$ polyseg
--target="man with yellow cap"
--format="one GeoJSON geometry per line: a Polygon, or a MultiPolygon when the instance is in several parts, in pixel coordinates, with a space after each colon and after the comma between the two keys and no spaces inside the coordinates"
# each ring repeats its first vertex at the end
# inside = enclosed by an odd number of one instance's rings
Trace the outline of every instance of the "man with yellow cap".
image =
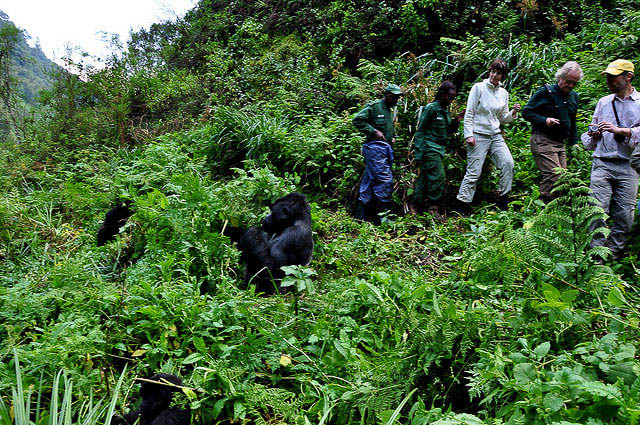
{"type": "MultiPolygon", "coordinates": [[[[606,76],[607,84],[611,94],[600,99],[597,103],[589,130],[581,136],[585,149],[593,150],[590,188],[594,196],[611,219],[611,231],[607,239],[601,234],[595,235],[590,246],[606,246],[610,248],[614,259],[620,258],[623,253],[627,232],[632,228],[638,185],[638,174],[630,165],[631,155],[640,140],[640,95],[631,84],[634,77],[634,65],[630,61],[619,59],[610,63],[602,73],[606,76]]],[[[605,222],[599,221],[594,224],[594,228],[604,226],[605,222]]]]}

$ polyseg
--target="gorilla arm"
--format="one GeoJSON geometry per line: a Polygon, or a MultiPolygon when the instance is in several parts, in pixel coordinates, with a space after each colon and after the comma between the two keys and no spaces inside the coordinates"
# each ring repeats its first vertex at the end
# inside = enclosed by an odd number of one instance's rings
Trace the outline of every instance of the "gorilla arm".
{"type": "Polygon", "coordinates": [[[238,248],[242,254],[241,258],[247,264],[249,275],[254,275],[264,268],[268,268],[270,270],[274,270],[274,262],[270,250],[268,234],[260,228],[256,226],[252,226],[241,236],[238,242],[238,248]]]}

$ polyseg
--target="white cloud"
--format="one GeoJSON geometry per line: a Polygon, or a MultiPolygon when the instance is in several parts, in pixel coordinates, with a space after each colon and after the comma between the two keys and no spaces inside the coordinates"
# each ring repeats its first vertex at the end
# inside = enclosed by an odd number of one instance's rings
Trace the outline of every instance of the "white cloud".
{"type": "Polygon", "coordinates": [[[130,31],[148,27],[152,24],[181,16],[196,5],[197,0],[113,0],[107,1],[85,0],[0,0],[0,10],[6,13],[16,26],[26,31],[32,37],[31,44],[38,42],[46,55],[51,59],[61,64],[67,46],[76,47],[92,56],[105,57],[110,53],[101,33],[118,34],[123,45],[128,39],[130,31]]]}

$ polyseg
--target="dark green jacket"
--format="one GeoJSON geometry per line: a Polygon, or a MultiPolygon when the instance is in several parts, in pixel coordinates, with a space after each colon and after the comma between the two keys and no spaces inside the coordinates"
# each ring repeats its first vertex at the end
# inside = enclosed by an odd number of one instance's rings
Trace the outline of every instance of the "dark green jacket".
{"type": "Polygon", "coordinates": [[[551,95],[544,86],[537,90],[522,111],[522,115],[524,119],[532,123],[532,129],[542,133],[554,140],[563,141],[569,144],[576,144],[578,140],[576,125],[576,115],[578,106],[579,98],[578,94],[573,90],[567,95],[560,91],[558,85],[555,84],[550,86],[552,93],[551,95]],[[546,125],[546,118],[556,118],[560,120],[560,125],[552,127],[546,125]]]}
{"type": "Polygon", "coordinates": [[[393,110],[386,106],[383,98],[369,103],[360,111],[356,114],[352,121],[355,127],[366,135],[366,141],[376,140],[373,134],[375,129],[381,131],[385,136],[387,141],[391,143],[394,136],[393,110]]]}
{"type": "Polygon", "coordinates": [[[438,100],[424,106],[419,122],[416,134],[414,140],[414,155],[416,160],[423,161],[424,152],[430,149],[435,151],[444,157],[445,150],[445,146],[450,135],[456,132],[459,125],[458,121],[452,120],[448,110],[442,107],[438,100]]]}

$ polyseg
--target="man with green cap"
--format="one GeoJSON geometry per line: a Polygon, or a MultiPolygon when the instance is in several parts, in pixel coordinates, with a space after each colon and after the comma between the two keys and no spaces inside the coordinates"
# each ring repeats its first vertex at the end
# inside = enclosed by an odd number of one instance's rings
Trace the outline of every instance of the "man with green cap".
{"type": "MultiPolygon", "coordinates": [[[[633,223],[638,184],[638,175],[630,163],[631,155],[640,140],[640,95],[631,84],[634,77],[634,64],[627,60],[615,60],[601,73],[606,75],[608,88],[611,94],[600,99],[597,103],[589,130],[580,137],[586,149],[593,150],[590,188],[601,206],[610,217],[612,222],[609,237],[598,234],[592,239],[591,246],[606,246],[611,249],[614,259],[619,257],[623,254],[626,236],[633,223]]],[[[594,223],[593,229],[606,225],[600,220],[594,223]]]]}
{"type": "Polygon", "coordinates": [[[403,92],[399,86],[394,84],[390,84],[384,88],[384,98],[369,103],[366,107],[356,114],[352,121],[355,127],[363,133],[366,138],[361,150],[365,161],[365,170],[362,179],[359,192],[359,204],[356,218],[372,222],[376,225],[380,224],[380,213],[390,210],[393,183],[391,167],[394,159],[392,146],[395,140],[394,135],[394,108],[403,92]]]}

